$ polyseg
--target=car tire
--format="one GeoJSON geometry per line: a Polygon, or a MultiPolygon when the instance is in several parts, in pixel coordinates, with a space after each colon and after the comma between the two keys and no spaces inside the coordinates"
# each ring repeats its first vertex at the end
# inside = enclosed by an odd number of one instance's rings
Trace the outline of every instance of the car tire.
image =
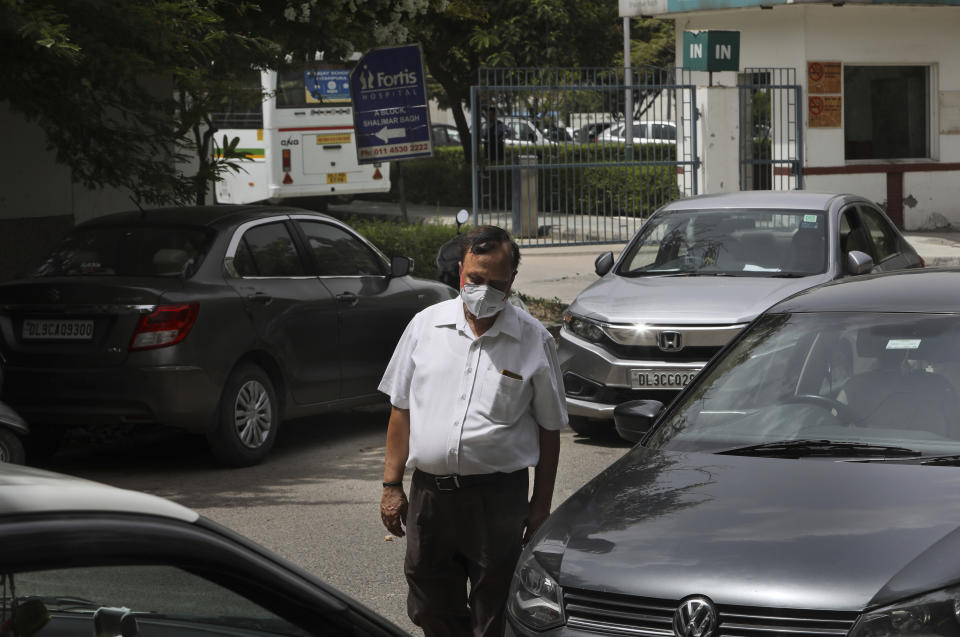
{"type": "Polygon", "coordinates": [[[569,418],[569,427],[576,433],[585,437],[598,437],[609,436],[614,431],[613,426],[613,421],[592,419],[581,416],[575,416],[571,415],[569,418]]]}
{"type": "Polygon", "coordinates": [[[0,429],[0,462],[4,463],[19,464],[25,464],[26,459],[26,455],[24,447],[18,435],[11,431],[6,429],[0,429]]]}
{"type": "Polygon", "coordinates": [[[242,364],[233,371],[225,384],[219,404],[216,429],[207,436],[208,444],[217,461],[226,466],[241,467],[257,464],[264,459],[274,444],[279,423],[279,408],[273,384],[269,376],[258,366],[251,364],[242,364]]]}

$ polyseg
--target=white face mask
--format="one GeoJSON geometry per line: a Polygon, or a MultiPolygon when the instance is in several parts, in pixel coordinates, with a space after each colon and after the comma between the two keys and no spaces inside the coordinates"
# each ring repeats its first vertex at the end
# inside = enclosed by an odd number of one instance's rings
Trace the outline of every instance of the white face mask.
{"type": "Polygon", "coordinates": [[[490,286],[466,283],[461,290],[460,296],[470,313],[479,319],[491,317],[503,310],[506,304],[506,294],[490,286]]]}

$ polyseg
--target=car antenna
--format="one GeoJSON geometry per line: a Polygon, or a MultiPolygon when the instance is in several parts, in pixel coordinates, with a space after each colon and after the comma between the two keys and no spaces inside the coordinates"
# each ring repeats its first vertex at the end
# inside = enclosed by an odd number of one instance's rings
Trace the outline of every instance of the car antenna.
{"type": "Polygon", "coordinates": [[[142,219],[146,215],[146,211],[141,205],[138,200],[132,195],[127,195],[130,199],[137,207],[140,210],[142,219]]]}

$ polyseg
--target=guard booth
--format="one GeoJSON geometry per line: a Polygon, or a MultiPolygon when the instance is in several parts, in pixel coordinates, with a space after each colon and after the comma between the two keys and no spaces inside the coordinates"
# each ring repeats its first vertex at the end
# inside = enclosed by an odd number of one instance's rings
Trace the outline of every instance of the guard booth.
{"type": "Polygon", "coordinates": [[[620,15],[628,22],[631,17],[658,16],[673,18],[677,25],[677,64],[683,66],[684,31],[739,31],[739,68],[714,72],[691,70],[693,82],[704,95],[701,114],[705,121],[701,158],[705,174],[703,192],[759,188],[802,188],[823,192],[854,192],[879,203],[899,226],[907,230],[944,229],[960,225],[960,200],[955,195],[955,184],[960,172],[960,58],[957,47],[960,6],[959,0],[892,1],[772,0],[619,0],[620,15]],[[735,163],[739,175],[718,174],[718,162],[735,163]],[[739,93],[735,99],[710,88],[721,88],[739,93]]]}

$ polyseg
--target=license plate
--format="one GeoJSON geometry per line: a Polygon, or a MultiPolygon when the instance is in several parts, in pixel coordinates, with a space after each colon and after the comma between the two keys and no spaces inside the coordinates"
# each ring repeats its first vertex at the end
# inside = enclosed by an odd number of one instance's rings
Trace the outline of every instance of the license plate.
{"type": "Polygon", "coordinates": [[[699,371],[688,369],[635,369],[630,371],[630,377],[631,387],[635,389],[681,389],[686,386],[699,371]]]}
{"type": "Polygon", "coordinates": [[[332,184],[347,183],[347,173],[328,173],[326,176],[326,184],[332,184]]]}
{"type": "Polygon", "coordinates": [[[22,325],[22,340],[62,340],[85,341],[92,340],[94,331],[94,321],[89,319],[25,319],[22,325]]]}

